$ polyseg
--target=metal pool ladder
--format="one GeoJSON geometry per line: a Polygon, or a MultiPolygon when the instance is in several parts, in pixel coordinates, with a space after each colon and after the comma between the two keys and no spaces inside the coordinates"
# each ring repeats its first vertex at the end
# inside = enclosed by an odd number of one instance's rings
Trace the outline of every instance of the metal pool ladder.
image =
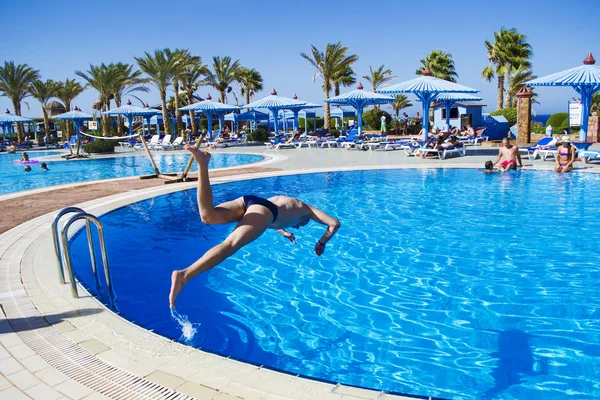
{"type": "Polygon", "coordinates": [[[64,252],[64,260],[66,264],[66,268],[69,276],[72,294],[74,298],[79,298],[72,266],[72,261],[67,236],[69,227],[78,220],[85,220],[88,244],[90,252],[91,262],[96,288],[100,289],[100,283],[96,264],[94,244],[92,239],[91,222],[96,226],[98,232],[106,282],[110,298],[112,303],[114,299],[114,295],[104,237],[103,227],[100,221],[94,216],[77,207],[68,207],[61,210],[56,216],[52,224],[53,237],[56,255],[58,259],[59,279],[60,283],[65,284],[63,257],[61,247],[64,252]],[[58,232],[58,222],[65,214],[74,213],[66,222],[61,231],[60,242],[58,232]]]}

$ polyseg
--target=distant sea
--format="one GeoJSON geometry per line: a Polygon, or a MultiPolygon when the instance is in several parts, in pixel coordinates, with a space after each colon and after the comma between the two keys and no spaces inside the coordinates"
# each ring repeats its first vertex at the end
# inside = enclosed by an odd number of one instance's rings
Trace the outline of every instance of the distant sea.
{"type": "Polygon", "coordinates": [[[545,126],[547,121],[551,115],[552,114],[538,114],[532,117],[533,122],[538,122],[545,126]]]}

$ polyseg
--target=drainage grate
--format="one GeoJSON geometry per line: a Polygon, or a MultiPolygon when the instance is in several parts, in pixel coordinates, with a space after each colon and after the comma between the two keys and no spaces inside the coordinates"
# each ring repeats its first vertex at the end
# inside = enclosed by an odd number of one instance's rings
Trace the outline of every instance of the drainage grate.
{"type": "Polygon", "coordinates": [[[110,365],[98,359],[63,336],[44,319],[37,311],[29,312],[30,316],[25,317],[17,304],[7,303],[3,308],[9,321],[14,318],[19,322],[10,324],[23,342],[50,365],[73,380],[108,397],[118,399],[144,399],[187,400],[193,398],[110,365]]]}

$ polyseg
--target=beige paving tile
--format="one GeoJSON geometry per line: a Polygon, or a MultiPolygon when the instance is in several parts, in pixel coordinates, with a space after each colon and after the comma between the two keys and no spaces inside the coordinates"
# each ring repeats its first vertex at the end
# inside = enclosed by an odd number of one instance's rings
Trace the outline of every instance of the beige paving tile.
{"type": "Polygon", "coordinates": [[[4,376],[0,375],[0,391],[4,390],[13,386],[11,382],[7,380],[4,376]]]}
{"type": "Polygon", "coordinates": [[[150,374],[156,370],[156,368],[138,362],[128,357],[122,355],[112,350],[107,351],[103,352],[96,355],[98,358],[110,364],[118,367],[129,372],[141,377],[144,377],[150,374]]]}
{"type": "Polygon", "coordinates": [[[83,400],[110,400],[110,397],[108,397],[102,394],[98,393],[93,393],[83,398],[83,400]]]}
{"type": "Polygon", "coordinates": [[[55,400],[64,396],[60,393],[49,386],[43,383],[39,384],[34,386],[26,390],[25,389],[25,393],[33,399],[36,400],[55,400]]]}
{"type": "Polygon", "coordinates": [[[35,355],[35,353],[29,346],[24,343],[22,343],[17,345],[9,347],[8,350],[12,355],[15,358],[19,360],[22,359],[35,355]]]}
{"type": "Polygon", "coordinates": [[[0,392],[0,399],[15,400],[30,399],[30,397],[25,394],[17,388],[13,387],[10,388],[0,392]]]}
{"type": "Polygon", "coordinates": [[[220,393],[216,390],[198,384],[187,382],[182,385],[176,388],[176,391],[195,398],[200,399],[211,399],[220,393]]]}
{"type": "Polygon", "coordinates": [[[69,331],[62,334],[76,344],[82,342],[89,340],[90,338],[89,336],[80,330],[75,329],[77,330],[69,331]]]}
{"type": "Polygon", "coordinates": [[[184,383],[183,379],[170,374],[166,373],[162,371],[155,371],[145,377],[146,379],[172,389],[176,388],[184,383]]]}
{"type": "Polygon", "coordinates": [[[52,328],[53,327],[62,333],[69,332],[76,330],[76,328],[70,323],[66,321],[60,321],[60,322],[52,324],[52,328]]]}
{"type": "Polygon", "coordinates": [[[28,370],[35,373],[36,372],[40,371],[49,367],[49,364],[45,361],[39,356],[35,355],[28,357],[21,360],[20,361],[21,364],[28,370]]]}
{"type": "Polygon", "coordinates": [[[21,390],[25,390],[36,385],[41,383],[40,379],[38,379],[35,375],[30,372],[26,370],[22,370],[16,373],[6,376],[9,381],[15,386],[21,390]]]}
{"type": "Polygon", "coordinates": [[[213,398],[213,400],[240,400],[240,397],[233,396],[229,394],[223,393],[220,394],[213,398]]]}
{"type": "Polygon", "coordinates": [[[54,387],[54,388],[73,400],[78,400],[83,398],[93,393],[93,390],[77,382],[70,380],[64,382],[54,387]]]}
{"type": "Polygon", "coordinates": [[[52,367],[50,367],[43,370],[36,372],[35,375],[45,383],[53,387],[59,384],[68,380],[69,378],[65,375],[52,367]]]}
{"type": "Polygon", "coordinates": [[[242,384],[236,382],[232,382],[227,385],[220,390],[224,393],[242,398],[246,400],[260,400],[268,394],[266,392],[252,389],[242,384]]]}
{"type": "Polygon", "coordinates": [[[381,396],[381,392],[377,391],[358,388],[342,385],[338,385],[333,391],[335,393],[341,394],[345,396],[347,395],[361,398],[366,399],[377,399],[381,396]]]}
{"type": "Polygon", "coordinates": [[[4,333],[0,334],[0,342],[3,346],[7,348],[13,346],[24,343],[22,341],[16,333],[12,332],[7,332],[9,333],[4,333]]]}
{"type": "Polygon", "coordinates": [[[24,369],[24,368],[18,361],[11,357],[3,360],[0,360],[0,373],[1,373],[5,376],[15,373],[24,369]]]}
{"type": "Polygon", "coordinates": [[[94,339],[91,339],[86,341],[78,343],[79,344],[77,345],[86,350],[93,355],[109,350],[109,347],[108,347],[102,343],[94,339]]]}
{"type": "Polygon", "coordinates": [[[11,357],[11,355],[4,347],[0,345],[0,360],[2,360],[11,357]]]}

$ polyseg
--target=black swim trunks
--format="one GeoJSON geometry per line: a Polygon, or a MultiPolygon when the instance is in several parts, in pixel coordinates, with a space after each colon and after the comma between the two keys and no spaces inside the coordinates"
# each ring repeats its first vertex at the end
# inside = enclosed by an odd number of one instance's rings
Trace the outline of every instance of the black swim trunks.
{"type": "Polygon", "coordinates": [[[243,196],[244,208],[246,210],[252,205],[259,205],[264,207],[270,210],[273,216],[272,223],[277,219],[278,213],[278,208],[275,204],[268,200],[254,195],[247,195],[243,196]]]}

